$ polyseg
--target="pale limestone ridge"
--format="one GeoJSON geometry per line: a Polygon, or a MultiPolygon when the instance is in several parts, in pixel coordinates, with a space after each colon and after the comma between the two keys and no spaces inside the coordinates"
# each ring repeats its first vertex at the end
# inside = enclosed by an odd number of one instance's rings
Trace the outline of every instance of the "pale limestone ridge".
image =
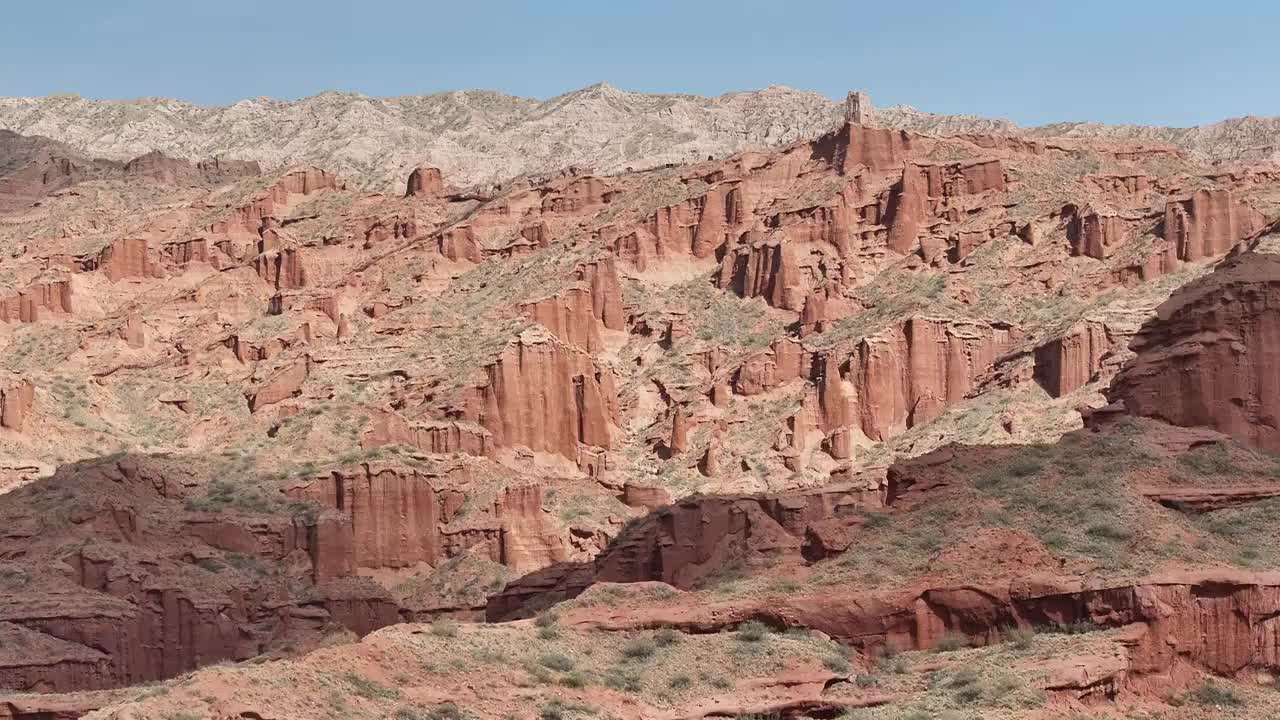
{"type": "MultiPolygon", "coordinates": [[[[723,156],[747,149],[775,147],[822,134],[846,117],[850,107],[818,93],[777,86],[710,97],[630,92],[600,83],[544,101],[484,90],[449,91],[430,95],[374,98],[354,93],[328,92],[295,101],[252,98],[225,106],[206,106],[165,98],[107,101],[61,95],[33,98],[0,98],[0,129],[52,138],[92,156],[125,160],[157,149],[175,157],[200,158],[215,156],[257,160],[268,168],[311,163],[340,173],[355,183],[385,190],[400,185],[416,165],[440,166],[451,185],[498,183],[523,174],[547,174],[572,166],[607,173],[723,156]]],[[[923,112],[906,105],[872,108],[868,96],[858,93],[858,116],[879,125],[939,135],[975,133],[1100,137],[1176,144],[1202,160],[1280,160],[1280,119],[1246,117],[1188,129],[1070,122],[1025,129],[1008,120],[923,112]]]]}

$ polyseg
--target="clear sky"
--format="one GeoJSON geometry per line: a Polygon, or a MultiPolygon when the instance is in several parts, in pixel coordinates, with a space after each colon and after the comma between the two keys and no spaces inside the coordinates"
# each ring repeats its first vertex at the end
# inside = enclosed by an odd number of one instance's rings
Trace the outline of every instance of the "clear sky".
{"type": "Polygon", "coordinates": [[[227,103],[246,97],[296,98],[332,89],[384,96],[480,87],[542,99],[603,80],[628,90],[710,94],[782,84],[842,98],[848,89],[867,89],[876,104],[906,103],[931,111],[1006,117],[1027,125],[1069,119],[1187,126],[1239,115],[1280,115],[1280,53],[1275,39],[1280,23],[1280,2],[1257,0],[1200,1],[1166,0],[967,1],[683,0],[540,0],[536,2],[393,0],[5,0],[0,7],[0,96],[74,93],[96,98],[167,96],[203,103],[227,103]]]}

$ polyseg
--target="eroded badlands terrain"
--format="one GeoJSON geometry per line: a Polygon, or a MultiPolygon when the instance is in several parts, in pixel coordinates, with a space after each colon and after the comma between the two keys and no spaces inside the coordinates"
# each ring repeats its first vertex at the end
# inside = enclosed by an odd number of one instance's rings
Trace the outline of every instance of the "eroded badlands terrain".
{"type": "Polygon", "coordinates": [[[928,134],[885,127],[855,95],[842,121],[809,139],[696,162],[605,174],[581,167],[475,185],[422,165],[391,194],[323,168],[149,153],[130,160],[93,158],[47,137],[0,135],[0,718],[651,718],[1272,717],[1280,708],[1280,431],[1280,261],[1272,234],[1280,217],[1280,166],[1159,144],[998,128],[999,134],[928,134]]]}

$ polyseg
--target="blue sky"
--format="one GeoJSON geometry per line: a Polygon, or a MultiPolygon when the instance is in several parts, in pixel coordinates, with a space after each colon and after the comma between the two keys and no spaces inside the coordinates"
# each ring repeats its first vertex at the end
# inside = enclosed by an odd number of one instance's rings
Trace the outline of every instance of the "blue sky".
{"type": "Polygon", "coordinates": [[[542,0],[538,2],[260,0],[7,0],[0,19],[0,95],[38,95],[63,92],[98,98],[169,96],[204,103],[224,103],[255,96],[295,98],[333,89],[383,96],[482,87],[543,99],[602,80],[624,89],[708,94],[782,84],[842,97],[847,89],[866,88],[876,104],[908,103],[927,110],[1011,118],[1025,125],[1072,119],[1187,126],[1240,115],[1280,115],[1280,62],[1273,38],[1280,23],[1280,3],[1247,0],[1213,3],[1075,0],[1070,2],[801,1],[542,0]]]}

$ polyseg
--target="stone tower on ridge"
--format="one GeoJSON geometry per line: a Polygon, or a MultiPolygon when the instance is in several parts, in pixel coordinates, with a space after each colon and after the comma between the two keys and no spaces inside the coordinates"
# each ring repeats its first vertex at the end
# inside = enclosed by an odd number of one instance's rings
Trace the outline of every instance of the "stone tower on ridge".
{"type": "Polygon", "coordinates": [[[861,91],[850,91],[847,95],[845,103],[845,118],[846,122],[862,125],[867,124],[872,112],[872,105],[868,94],[861,91]]]}

